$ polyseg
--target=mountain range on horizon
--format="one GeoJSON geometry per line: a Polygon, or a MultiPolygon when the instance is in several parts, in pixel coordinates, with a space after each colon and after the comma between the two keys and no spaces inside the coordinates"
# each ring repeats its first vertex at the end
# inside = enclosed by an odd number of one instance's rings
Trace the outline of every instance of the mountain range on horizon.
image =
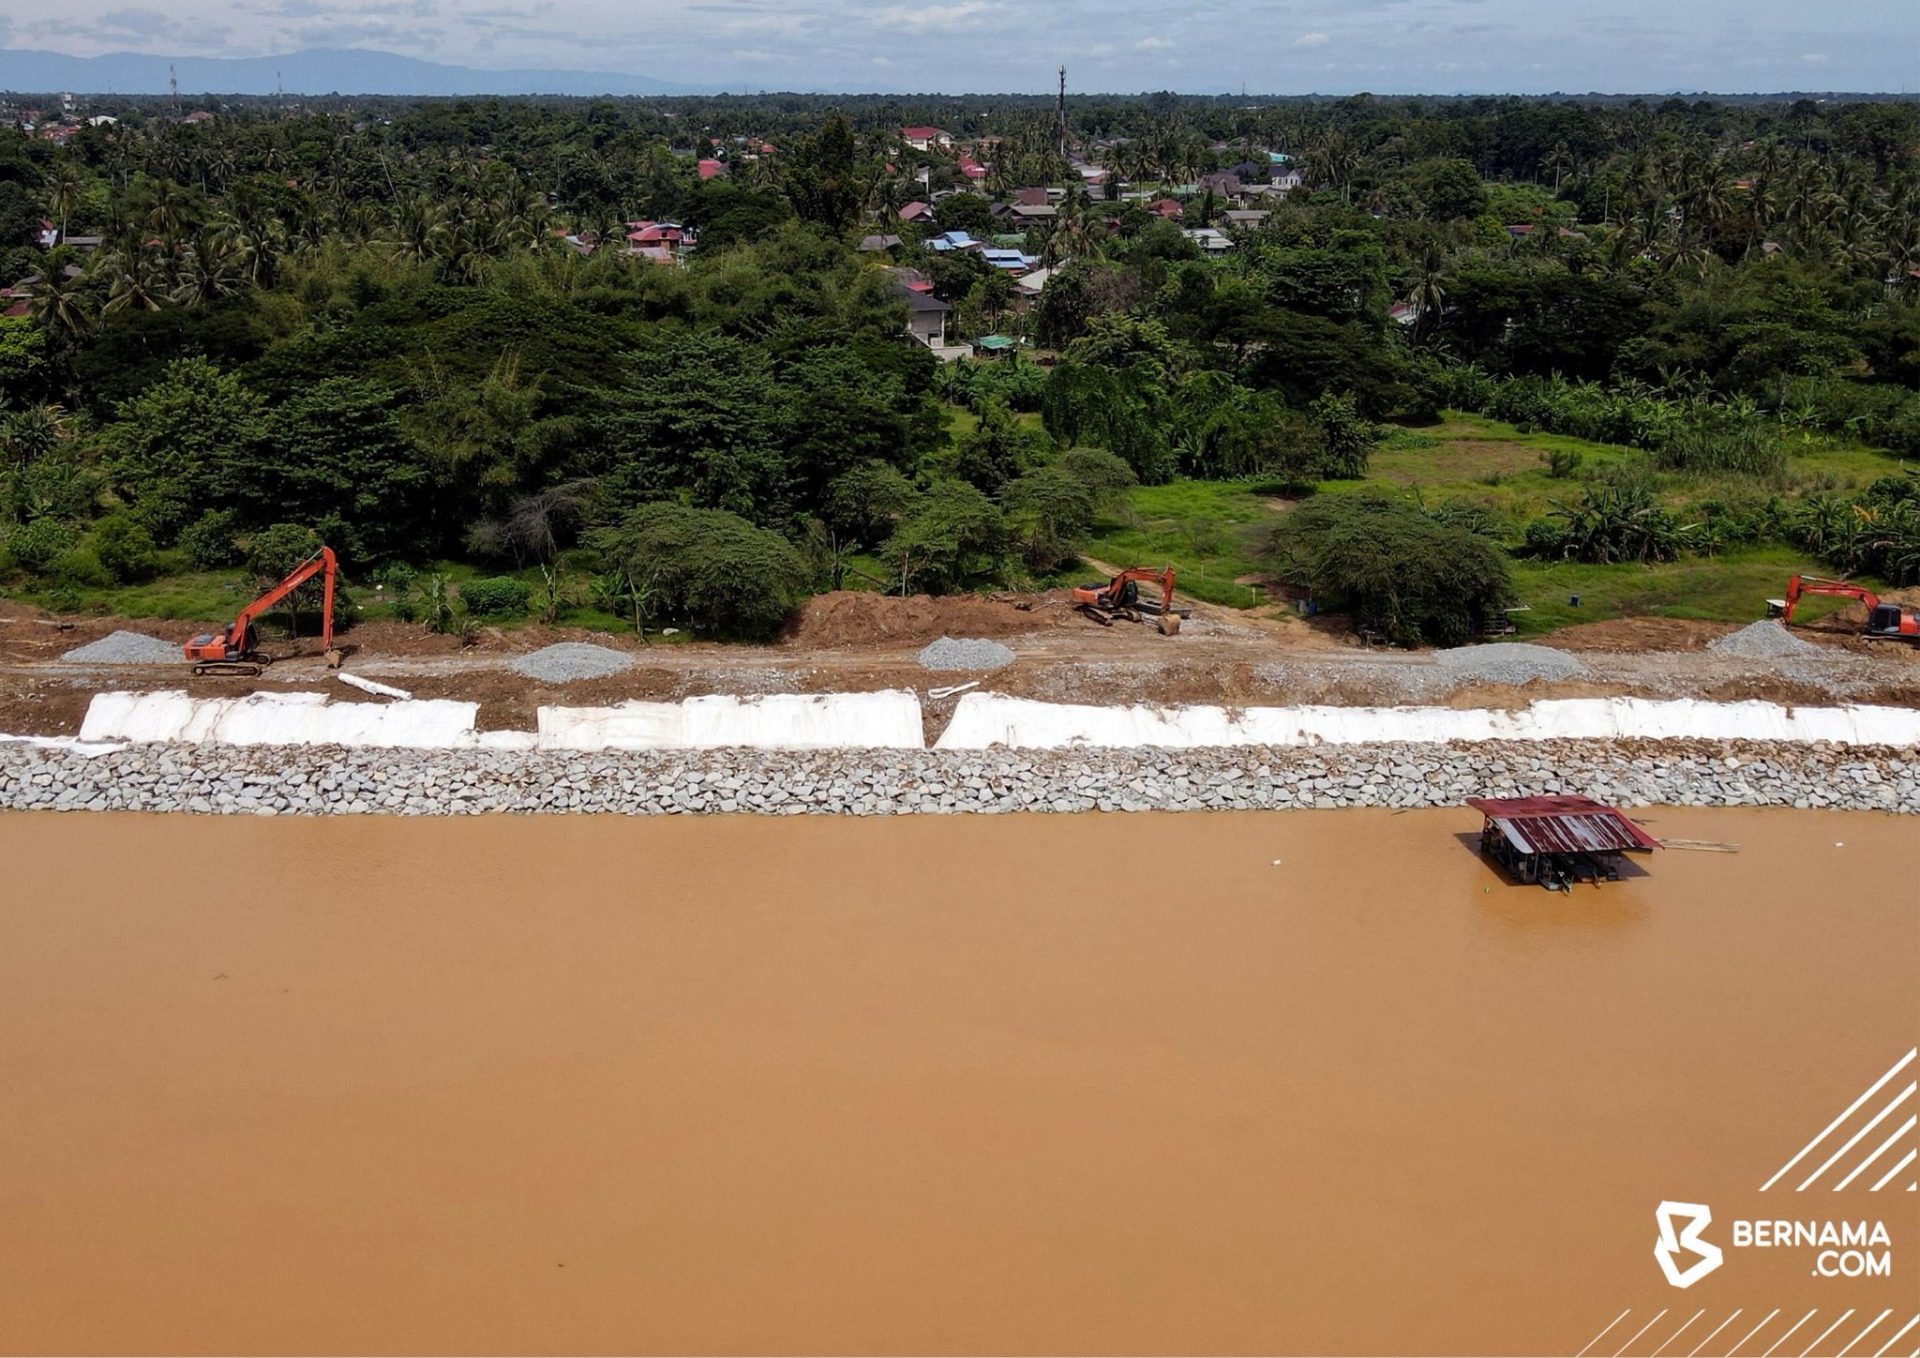
{"type": "Polygon", "coordinates": [[[153,95],[169,93],[170,67],[183,95],[271,95],[279,91],[294,95],[437,96],[541,95],[614,96],[716,93],[718,87],[683,84],[636,74],[566,70],[520,69],[491,70],[434,62],[372,49],[309,49],[258,58],[175,57],[125,52],[79,57],[37,50],[0,49],[0,92],[153,95]]]}

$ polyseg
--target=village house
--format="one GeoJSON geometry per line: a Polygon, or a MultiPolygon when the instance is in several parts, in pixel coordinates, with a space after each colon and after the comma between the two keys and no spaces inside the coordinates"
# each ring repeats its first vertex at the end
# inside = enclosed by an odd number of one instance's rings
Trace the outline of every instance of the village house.
{"type": "Polygon", "coordinates": [[[1234,242],[1223,232],[1213,228],[1195,228],[1183,230],[1182,234],[1209,255],[1221,255],[1234,248],[1234,242]]]}
{"type": "Polygon", "coordinates": [[[627,253],[656,263],[671,264],[681,262],[696,246],[698,240],[691,230],[677,223],[667,222],[637,221],[628,224],[629,229],[626,235],[627,253]]]}
{"type": "Polygon", "coordinates": [[[901,135],[902,141],[913,150],[925,152],[933,149],[950,150],[954,144],[954,138],[947,132],[938,128],[925,126],[903,128],[901,135]]]}

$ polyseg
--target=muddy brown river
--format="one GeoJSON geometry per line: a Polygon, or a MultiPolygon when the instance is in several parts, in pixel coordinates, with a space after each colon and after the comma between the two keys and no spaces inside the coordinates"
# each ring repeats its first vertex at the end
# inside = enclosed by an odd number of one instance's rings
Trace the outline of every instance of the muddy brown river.
{"type": "Polygon", "coordinates": [[[1915,1142],[1911,1129],[1841,1192],[1830,1187],[1913,1111],[1909,1096],[1803,1193],[1793,1188],[1915,1075],[1910,1062],[1765,1194],[1763,1184],[1920,1039],[1920,825],[1908,818],[1787,811],[1657,810],[1642,817],[1655,834],[1737,844],[1739,852],[1664,851],[1626,881],[1562,896],[1504,883],[1477,856],[1472,811],[993,817],[286,819],[0,815],[0,1351],[45,1353],[434,1352],[1620,1353],[1755,1353],[1812,1310],[1779,1350],[1828,1354],[1888,1310],[1855,1353],[1871,1354],[1920,1308],[1920,1201],[1912,1167],[1869,1189],[1915,1142]],[[1654,1257],[1661,1201],[1706,1205],[1719,1267],[1675,1288],[1654,1257]],[[1739,1245],[1738,1222],[1775,1219],[1883,1228],[1853,1278],[1817,1244],[1739,1245]]]}

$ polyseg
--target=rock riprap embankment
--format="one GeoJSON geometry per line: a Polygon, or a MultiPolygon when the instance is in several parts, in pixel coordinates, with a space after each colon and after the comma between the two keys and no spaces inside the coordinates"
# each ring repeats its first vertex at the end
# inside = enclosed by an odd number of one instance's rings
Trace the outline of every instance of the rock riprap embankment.
{"type": "Polygon", "coordinates": [[[1771,805],[1920,813],[1920,752],[1806,743],[1571,741],[1172,750],[758,752],[742,750],[660,753],[348,750],[335,747],[138,745],[91,756],[69,749],[0,743],[0,809],[108,810],[275,814],[464,814],[494,812],[849,814],[1452,806],[1469,796],[1580,793],[1623,805],[1771,805]]]}

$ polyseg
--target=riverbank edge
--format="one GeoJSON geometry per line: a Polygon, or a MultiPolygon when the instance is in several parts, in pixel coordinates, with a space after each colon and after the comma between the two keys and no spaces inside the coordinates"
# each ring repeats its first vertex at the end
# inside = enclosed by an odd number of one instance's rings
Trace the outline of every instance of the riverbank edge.
{"type": "Polygon", "coordinates": [[[0,810],[180,812],[206,814],[848,814],[852,815],[1458,806],[1469,796],[1578,793],[1623,806],[1780,806],[1920,814],[1920,750],[1771,742],[1568,740],[1564,741],[1186,749],[769,752],[741,749],[644,753],[382,750],[319,747],[144,744],[98,754],[21,744],[0,746],[0,810]]]}

